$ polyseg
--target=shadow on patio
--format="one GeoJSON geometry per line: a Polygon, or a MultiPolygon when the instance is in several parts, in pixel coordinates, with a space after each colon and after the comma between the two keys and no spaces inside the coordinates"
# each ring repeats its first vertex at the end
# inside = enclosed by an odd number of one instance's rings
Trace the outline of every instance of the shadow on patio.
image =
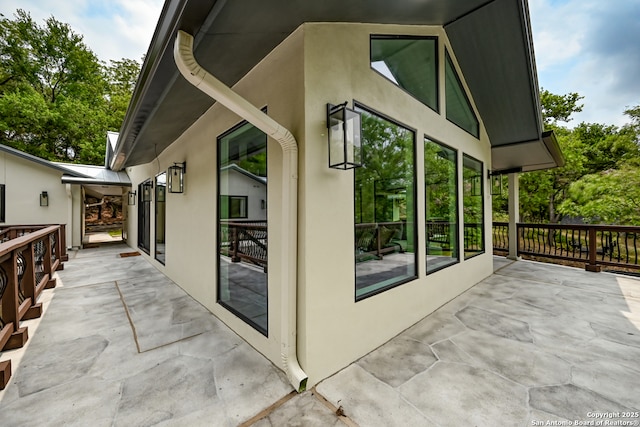
{"type": "MultiPolygon", "coordinates": [[[[61,282],[56,289],[43,293],[44,313],[43,318],[26,322],[32,337],[24,349],[2,353],[14,361],[14,375],[6,390],[0,393],[0,426],[60,425],[125,426],[153,425],[230,426],[246,422],[258,426],[294,425],[317,426],[352,424],[364,426],[535,425],[534,421],[595,420],[593,413],[632,413],[640,410],[640,279],[525,261],[513,262],[495,257],[496,273],[368,355],[323,382],[310,392],[295,396],[282,373],[140,256],[121,258],[117,254],[132,251],[125,245],[78,251],[58,274],[61,282]],[[334,414],[339,406],[345,417],[334,414]]],[[[637,422],[638,416],[622,420],[637,422]]]]}

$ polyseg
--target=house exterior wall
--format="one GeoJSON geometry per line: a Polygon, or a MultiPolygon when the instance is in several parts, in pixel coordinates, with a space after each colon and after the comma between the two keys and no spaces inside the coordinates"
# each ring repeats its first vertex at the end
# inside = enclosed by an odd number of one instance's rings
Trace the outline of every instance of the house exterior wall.
{"type": "MultiPolygon", "coordinates": [[[[155,223],[152,202],[151,229],[151,250],[149,256],[143,253],[154,265],[277,365],[281,367],[280,346],[280,284],[283,273],[276,256],[281,252],[281,244],[275,239],[269,240],[269,254],[273,260],[268,269],[268,312],[269,336],[266,337],[217,303],[216,296],[217,256],[217,239],[216,220],[218,215],[216,203],[217,191],[217,137],[243,121],[238,116],[216,103],[155,160],[148,164],[127,168],[134,192],[140,183],[164,171],[175,162],[187,162],[184,194],[166,194],[166,265],[153,260],[155,223]]],[[[266,107],[270,116],[291,130],[294,135],[301,135],[304,128],[302,30],[293,33],[240,81],[234,89],[259,108],[266,107]]],[[[284,225],[281,220],[282,178],[279,173],[282,160],[282,150],[276,141],[268,138],[268,192],[267,196],[269,233],[274,236],[284,225]]],[[[138,201],[135,206],[128,206],[127,241],[133,248],[137,248],[137,217],[138,201]]]]}
{"type": "Polygon", "coordinates": [[[62,172],[10,154],[5,152],[0,152],[0,184],[5,184],[5,197],[6,213],[4,225],[61,224],[67,224],[66,233],[67,246],[79,247],[81,243],[79,218],[74,223],[72,209],[80,209],[82,204],[78,185],[71,185],[68,193],[66,185],[61,183],[62,172]],[[45,207],[40,206],[40,195],[42,191],[47,191],[49,200],[49,205],[45,207]]]}
{"type": "MultiPolygon", "coordinates": [[[[389,34],[439,36],[439,111],[445,112],[444,45],[448,48],[455,62],[455,53],[449,47],[445,32],[441,27],[320,23],[301,26],[240,81],[233,89],[259,108],[267,106],[268,114],[291,131],[299,143],[298,271],[298,356],[311,386],[379,346],[492,273],[490,198],[484,178],[485,253],[426,276],[425,250],[424,141],[425,135],[458,150],[458,182],[462,182],[462,155],[467,154],[483,162],[485,172],[490,165],[490,145],[480,117],[480,138],[475,138],[430,109],[371,69],[369,62],[370,34],[389,34]],[[357,302],[355,298],[354,226],[354,172],[328,169],[326,105],[354,100],[416,130],[417,279],[357,302]]],[[[216,302],[217,230],[216,138],[242,121],[217,102],[155,160],[145,165],[127,168],[133,187],[165,170],[173,163],[187,161],[184,194],[166,194],[166,266],[154,260],[154,215],[152,202],[150,255],[142,255],[277,365],[281,367],[280,356],[281,328],[280,309],[282,268],[277,258],[282,247],[277,238],[269,238],[268,296],[269,335],[265,337],[216,302]]],[[[284,225],[281,220],[282,205],[281,149],[275,141],[268,139],[268,214],[269,236],[278,236],[284,225]]],[[[128,207],[128,243],[135,249],[137,245],[137,203],[128,207]]],[[[463,221],[459,222],[459,235],[463,236],[463,221]]],[[[459,197],[459,213],[464,201],[459,197]]]]}
{"type": "MultiPolygon", "coordinates": [[[[490,166],[490,145],[482,124],[479,140],[450,122],[444,116],[427,107],[370,68],[369,49],[370,34],[388,34],[438,36],[440,112],[446,111],[444,101],[444,44],[455,59],[455,53],[449,48],[445,32],[439,27],[351,24],[305,24],[305,99],[306,123],[304,143],[301,148],[299,224],[299,267],[299,358],[312,383],[328,376],[371,351],[492,273],[490,201],[485,180],[485,253],[426,276],[425,259],[424,135],[458,149],[458,182],[462,182],[462,154],[466,153],[483,162],[486,168],[490,166]],[[347,100],[351,106],[354,100],[416,130],[416,158],[418,279],[365,299],[355,302],[354,224],[354,171],[331,170],[327,166],[326,103],[338,104],[347,100]]],[[[459,212],[462,212],[463,197],[459,197],[459,212]]],[[[460,235],[464,234],[461,220],[460,235]]]]}

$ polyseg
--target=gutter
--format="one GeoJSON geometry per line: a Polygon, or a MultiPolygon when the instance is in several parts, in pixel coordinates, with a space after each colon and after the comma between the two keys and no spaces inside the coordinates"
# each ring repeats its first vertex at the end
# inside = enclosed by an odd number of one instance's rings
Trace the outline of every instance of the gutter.
{"type": "Polygon", "coordinates": [[[308,377],[299,364],[297,357],[297,245],[298,150],[297,143],[291,132],[202,68],[195,59],[193,52],[193,36],[179,29],[174,46],[174,57],[177,67],[188,82],[274,139],[279,143],[283,152],[282,179],[282,201],[283,211],[282,222],[285,226],[281,231],[282,252],[279,258],[283,275],[281,299],[282,320],[281,339],[281,355],[283,367],[290,382],[299,393],[305,390],[308,377]]]}

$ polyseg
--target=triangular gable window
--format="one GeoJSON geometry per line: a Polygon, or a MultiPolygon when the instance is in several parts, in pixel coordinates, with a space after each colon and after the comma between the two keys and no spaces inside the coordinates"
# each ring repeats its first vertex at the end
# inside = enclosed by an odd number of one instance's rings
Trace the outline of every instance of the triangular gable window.
{"type": "Polygon", "coordinates": [[[445,89],[446,111],[446,118],[466,131],[478,138],[479,136],[479,123],[459,77],[456,71],[450,56],[446,51],[445,76],[445,89]]]}
{"type": "Polygon", "coordinates": [[[432,109],[438,112],[437,45],[437,37],[387,36],[376,35],[371,37],[371,50],[370,55],[371,67],[382,75],[432,109]]]}

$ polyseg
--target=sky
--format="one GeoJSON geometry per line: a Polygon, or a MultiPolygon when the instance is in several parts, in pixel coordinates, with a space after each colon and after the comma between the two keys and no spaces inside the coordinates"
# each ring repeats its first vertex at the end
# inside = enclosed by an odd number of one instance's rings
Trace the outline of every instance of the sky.
{"type": "MultiPolygon", "coordinates": [[[[581,122],[611,124],[620,126],[630,121],[623,113],[626,108],[640,105],[640,0],[529,0],[529,4],[539,83],[540,87],[556,94],[578,93],[583,96],[584,111],[574,114],[568,126],[572,127],[581,122]]],[[[12,18],[17,8],[25,9],[41,25],[52,15],[58,20],[69,24],[75,32],[83,35],[85,42],[102,61],[125,58],[140,59],[147,52],[164,0],[0,0],[0,13],[12,18]]]]}

